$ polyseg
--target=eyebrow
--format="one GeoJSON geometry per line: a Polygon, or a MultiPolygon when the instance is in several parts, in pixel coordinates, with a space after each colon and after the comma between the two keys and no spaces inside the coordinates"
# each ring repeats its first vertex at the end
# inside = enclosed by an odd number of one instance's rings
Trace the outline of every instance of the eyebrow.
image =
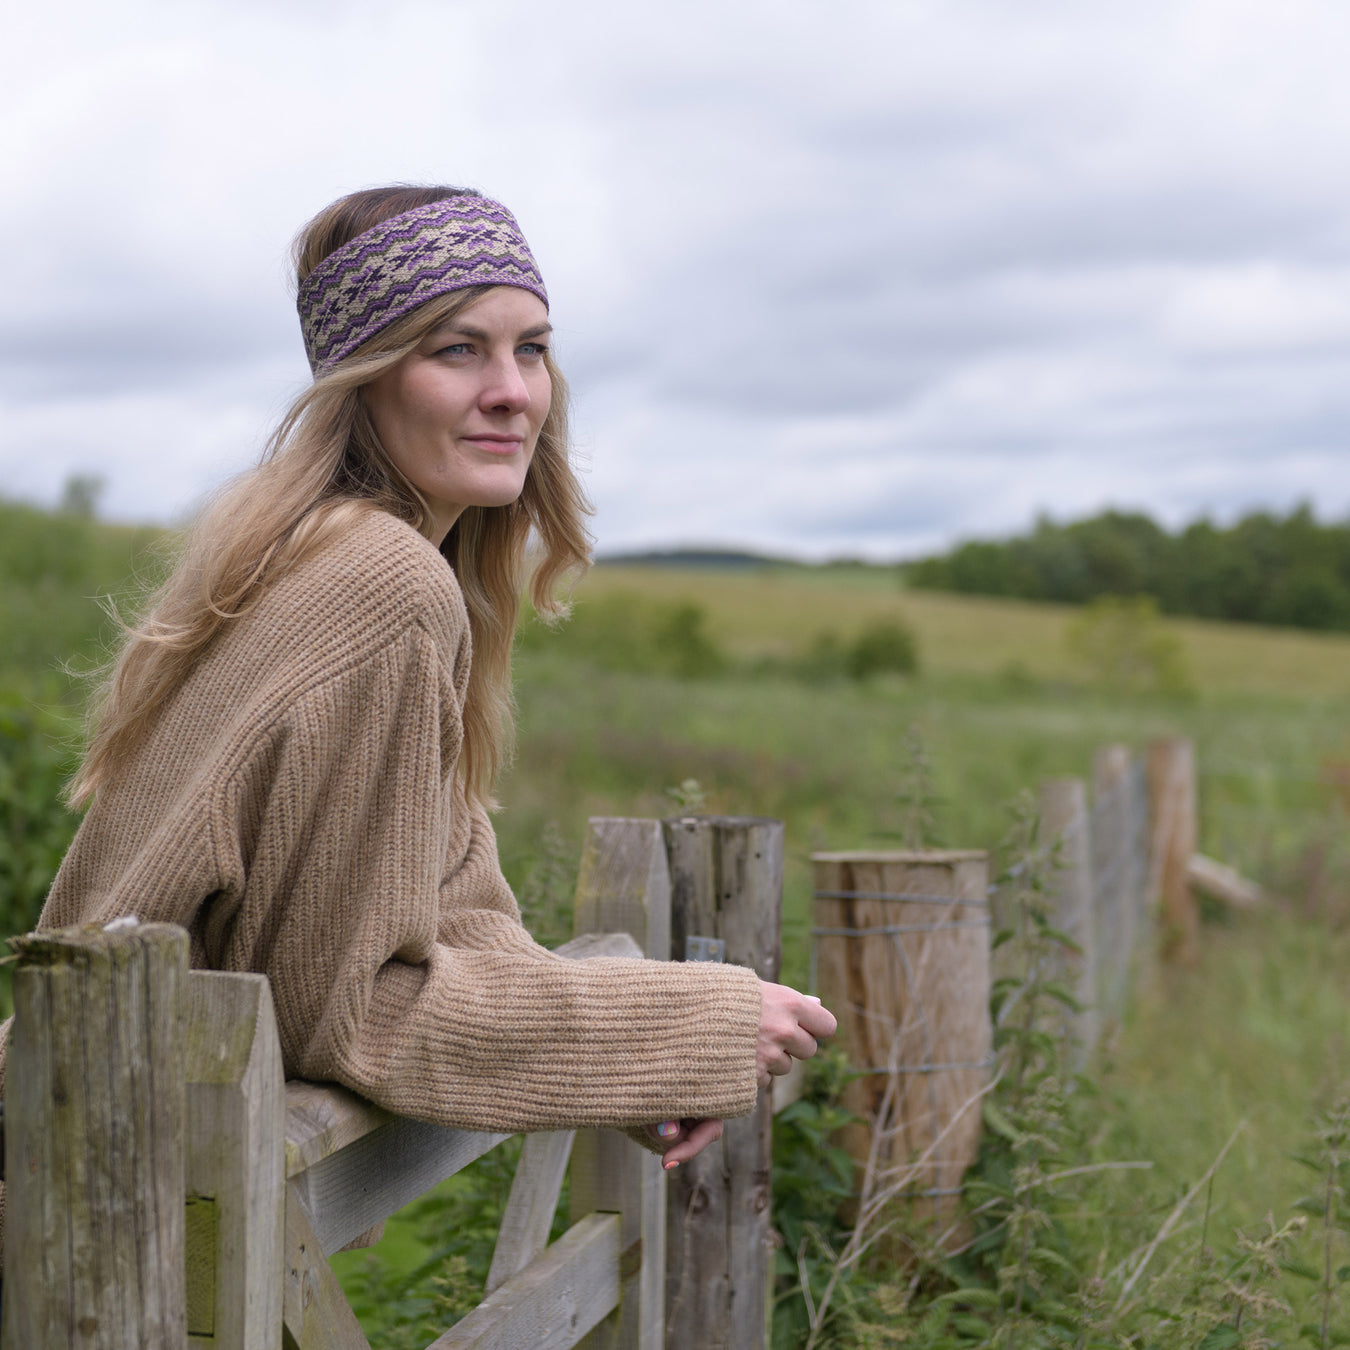
{"type": "MultiPolygon", "coordinates": [[[[484,330],[451,322],[437,329],[437,334],[457,334],[479,341],[488,341],[491,335],[484,330]]],[[[552,334],[552,324],[544,323],[524,330],[517,337],[517,342],[552,334]]]]}

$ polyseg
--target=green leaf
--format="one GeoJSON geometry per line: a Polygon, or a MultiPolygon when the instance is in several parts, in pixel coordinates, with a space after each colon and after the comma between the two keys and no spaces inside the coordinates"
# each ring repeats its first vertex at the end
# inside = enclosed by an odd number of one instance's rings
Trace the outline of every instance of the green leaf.
{"type": "Polygon", "coordinates": [[[1293,1260],[1280,1263],[1280,1268],[1287,1273],[1316,1282],[1320,1282],[1322,1273],[1304,1262],[1293,1260]]]}
{"type": "Polygon", "coordinates": [[[1000,1306],[999,1295],[993,1290],[977,1287],[962,1287],[943,1294],[933,1300],[934,1305],[948,1304],[961,1305],[972,1308],[983,1307],[994,1309],[1000,1306]]]}
{"type": "Polygon", "coordinates": [[[1043,934],[1076,954],[1082,954],[1082,949],[1078,942],[1069,934],[1046,923],[1042,928],[1043,934]]]}
{"type": "Polygon", "coordinates": [[[956,1314],[951,1319],[951,1326],[963,1335],[971,1337],[977,1337],[983,1340],[988,1336],[990,1329],[989,1325],[981,1319],[967,1314],[956,1314]]]}
{"type": "Polygon", "coordinates": [[[1029,1256],[1033,1263],[1043,1268],[1050,1268],[1057,1269],[1071,1276],[1076,1278],[1078,1273],[1076,1267],[1067,1259],[1059,1253],[1044,1247],[1037,1246],[1032,1248],[1029,1256]]]}
{"type": "Polygon", "coordinates": [[[1240,1333],[1231,1325],[1225,1323],[1211,1329],[1197,1345],[1196,1350],[1228,1350],[1240,1341],[1240,1333]]]}
{"type": "Polygon", "coordinates": [[[1050,981],[1040,986],[1039,992],[1052,999],[1062,1004],[1071,1011],[1081,1011],[1082,1007],[1074,992],[1065,985],[1056,981],[1050,981]]]}
{"type": "Polygon", "coordinates": [[[1020,1142],[1022,1135],[992,1099],[985,1097],[983,1104],[983,1118],[986,1125],[996,1134],[1015,1144],[1020,1142]]]}

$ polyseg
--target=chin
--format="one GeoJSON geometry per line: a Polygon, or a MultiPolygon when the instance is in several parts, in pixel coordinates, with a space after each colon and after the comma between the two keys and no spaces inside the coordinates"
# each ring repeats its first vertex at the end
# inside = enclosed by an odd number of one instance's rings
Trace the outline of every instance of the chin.
{"type": "Polygon", "coordinates": [[[517,502],[522,494],[524,485],[523,483],[511,489],[505,489],[498,493],[486,492],[477,496],[472,504],[484,508],[505,507],[517,502]]]}

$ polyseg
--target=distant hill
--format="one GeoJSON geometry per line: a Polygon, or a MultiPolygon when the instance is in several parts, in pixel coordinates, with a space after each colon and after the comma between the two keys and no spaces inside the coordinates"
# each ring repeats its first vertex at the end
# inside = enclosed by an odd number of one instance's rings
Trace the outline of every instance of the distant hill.
{"type": "Polygon", "coordinates": [[[818,562],[729,548],[685,548],[603,554],[595,560],[598,566],[650,567],[668,569],[704,569],[721,571],[782,570],[820,575],[845,573],[876,574],[892,583],[898,575],[896,563],[883,563],[848,557],[833,558],[818,562]]]}
{"type": "Polygon", "coordinates": [[[649,566],[685,568],[706,568],[729,569],[776,567],[799,567],[805,565],[797,560],[729,549],[678,549],[674,550],[606,554],[595,559],[598,565],[649,566]]]}

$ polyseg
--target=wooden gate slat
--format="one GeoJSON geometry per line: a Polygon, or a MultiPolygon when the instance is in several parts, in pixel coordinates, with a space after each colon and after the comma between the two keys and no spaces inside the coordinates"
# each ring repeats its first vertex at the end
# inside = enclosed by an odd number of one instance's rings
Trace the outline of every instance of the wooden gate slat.
{"type": "Polygon", "coordinates": [[[569,1350],[618,1305],[620,1279],[620,1216],[596,1213],[578,1222],[525,1270],[503,1284],[455,1326],[434,1341],[428,1350],[569,1350]]]}

